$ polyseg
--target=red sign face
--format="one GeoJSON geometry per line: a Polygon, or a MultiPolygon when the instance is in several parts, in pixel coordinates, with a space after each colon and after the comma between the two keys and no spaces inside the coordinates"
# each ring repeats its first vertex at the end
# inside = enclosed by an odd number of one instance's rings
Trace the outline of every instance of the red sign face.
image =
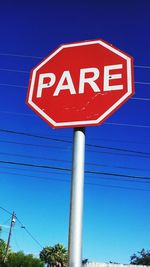
{"type": "Polygon", "coordinates": [[[95,40],[93,41],[88,41],[63,45],[58,48],[32,70],[28,92],[27,103],[35,112],[54,128],[72,127],[93,126],[99,125],[107,118],[127,100],[134,94],[133,75],[133,58],[109,44],[101,40],[95,40]]]}

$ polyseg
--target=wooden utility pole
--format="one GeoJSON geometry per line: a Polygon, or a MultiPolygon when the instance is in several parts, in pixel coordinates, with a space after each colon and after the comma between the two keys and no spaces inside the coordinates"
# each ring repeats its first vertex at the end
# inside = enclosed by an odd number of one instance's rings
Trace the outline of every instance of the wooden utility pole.
{"type": "Polygon", "coordinates": [[[6,249],[6,254],[5,259],[7,256],[10,244],[11,237],[12,233],[12,229],[14,225],[15,221],[15,215],[14,210],[12,214],[10,228],[8,238],[6,249]]]}

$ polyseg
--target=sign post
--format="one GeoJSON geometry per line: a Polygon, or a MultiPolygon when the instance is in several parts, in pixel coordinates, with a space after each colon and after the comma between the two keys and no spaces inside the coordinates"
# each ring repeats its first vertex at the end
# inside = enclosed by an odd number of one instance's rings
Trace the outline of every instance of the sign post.
{"type": "Polygon", "coordinates": [[[97,126],[103,123],[109,117],[134,94],[133,63],[133,58],[119,49],[101,39],[98,39],[62,45],[59,47],[33,69],[31,73],[27,98],[27,105],[32,109],[53,128],[74,128],[73,162],[72,167],[72,180],[71,193],[70,214],[69,237],[69,267],[81,267],[82,259],[81,253],[82,251],[82,219],[83,199],[84,177],[85,132],[84,126],[97,126]]]}
{"type": "Polygon", "coordinates": [[[69,234],[68,252],[69,260],[69,267],[81,267],[82,259],[82,219],[83,203],[84,181],[84,168],[85,146],[85,128],[75,128],[74,131],[73,153],[72,170],[71,196],[70,207],[70,213],[69,234]]]}

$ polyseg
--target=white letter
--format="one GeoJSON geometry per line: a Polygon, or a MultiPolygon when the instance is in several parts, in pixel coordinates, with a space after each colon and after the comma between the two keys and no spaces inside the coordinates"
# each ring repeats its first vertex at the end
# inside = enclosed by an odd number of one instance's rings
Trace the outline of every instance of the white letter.
{"type": "Polygon", "coordinates": [[[122,84],[118,85],[114,85],[110,86],[109,84],[109,80],[116,79],[120,79],[122,78],[122,74],[110,74],[109,71],[112,70],[118,69],[122,69],[123,65],[121,64],[116,65],[104,66],[104,91],[120,90],[124,89],[123,88],[123,85],[122,84]]]}
{"type": "Polygon", "coordinates": [[[100,92],[100,90],[96,83],[95,84],[95,80],[99,77],[99,70],[96,68],[84,68],[86,69],[81,69],[80,72],[80,77],[79,90],[79,94],[83,94],[84,92],[84,84],[87,83],[90,85],[94,92],[100,92]],[[85,78],[86,74],[86,73],[90,73],[92,72],[94,74],[93,77],[87,78],[85,78]]]}
{"type": "Polygon", "coordinates": [[[39,76],[39,80],[37,92],[37,98],[40,98],[42,95],[43,88],[48,88],[52,86],[55,82],[56,78],[54,74],[52,73],[43,73],[45,74],[40,74],[39,76]],[[43,82],[45,78],[49,78],[50,80],[50,82],[49,83],[45,83],[45,85],[43,82]]]}
{"type": "Polygon", "coordinates": [[[64,71],[62,75],[58,84],[54,93],[54,96],[58,96],[58,94],[59,94],[61,90],[68,90],[69,88],[70,94],[76,94],[75,88],[74,87],[72,79],[69,71],[64,71]],[[63,84],[66,78],[67,82],[66,86],[65,84],[64,86],[63,84]]]}

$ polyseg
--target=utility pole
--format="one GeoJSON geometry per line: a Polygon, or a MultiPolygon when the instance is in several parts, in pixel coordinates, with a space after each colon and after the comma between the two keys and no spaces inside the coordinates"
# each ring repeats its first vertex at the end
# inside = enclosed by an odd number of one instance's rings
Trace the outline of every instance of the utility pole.
{"type": "Polygon", "coordinates": [[[6,259],[8,252],[10,244],[11,237],[12,233],[12,229],[15,223],[15,215],[14,211],[13,211],[11,219],[11,221],[9,233],[7,242],[6,251],[5,259],[6,259]]]}

